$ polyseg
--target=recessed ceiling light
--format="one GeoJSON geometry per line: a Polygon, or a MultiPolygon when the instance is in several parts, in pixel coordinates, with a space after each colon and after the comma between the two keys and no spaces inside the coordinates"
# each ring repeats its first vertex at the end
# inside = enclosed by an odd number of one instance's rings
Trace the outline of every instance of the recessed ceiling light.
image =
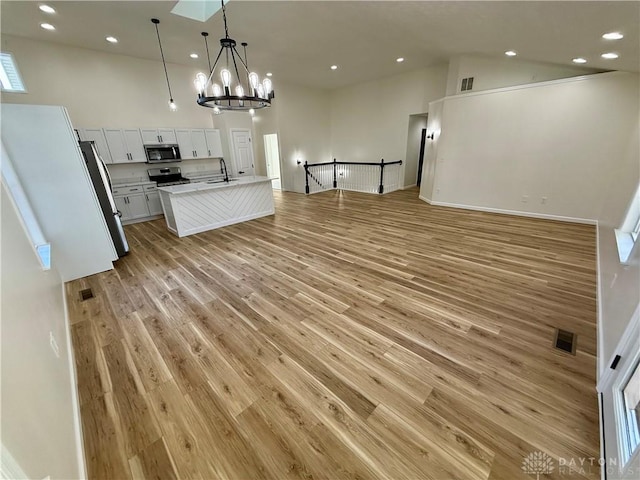
{"type": "Polygon", "coordinates": [[[605,53],[601,55],[602,58],[609,59],[615,59],[619,57],[619,55],[615,53],[611,52],[607,53],[605,53]]]}
{"type": "Polygon", "coordinates": [[[572,60],[574,63],[581,64],[587,63],[587,60],[581,57],[577,57],[579,58],[575,58],[572,60]]]}
{"type": "Polygon", "coordinates": [[[57,11],[53,8],[47,5],[43,4],[44,5],[40,5],[39,8],[40,10],[46,13],[52,14],[56,12],[57,11]]]}
{"type": "Polygon", "coordinates": [[[42,23],[40,24],[41,28],[48,30],[55,30],[55,27],[52,25],[48,23],[42,23]]]}
{"type": "Polygon", "coordinates": [[[197,59],[199,57],[198,54],[194,53],[191,53],[190,56],[190,58],[195,59],[197,59]]]}
{"type": "Polygon", "coordinates": [[[272,77],[273,74],[271,72],[267,72],[266,75],[268,77],[272,77]]]}
{"type": "Polygon", "coordinates": [[[339,67],[337,65],[333,65],[329,68],[331,68],[331,70],[335,70],[339,67]]]}
{"type": "Polygon", "coordinates": [[[511,50],[507,51],[505,53],[506,56],[515,56],[518,54],[515,51],[511,50]]]}
{"type": "Polygon", "coordinates": [[[105,40],[111,43],[118,43],[118,39],[112,36],[107,36],[105,40]]]}
{"type": "Polygon", "coordinates": [[[623,38],[625,36],[619,32],[610,32],[603,35],[602,34],[602,38],[609,40],[618,40],[623,38]]]}
{"type": "Polygon", "coordinates": [[[400,63],[404,61],[404,58],[402,57],[400,57],[396,59],[396,62],[400,63]]]}

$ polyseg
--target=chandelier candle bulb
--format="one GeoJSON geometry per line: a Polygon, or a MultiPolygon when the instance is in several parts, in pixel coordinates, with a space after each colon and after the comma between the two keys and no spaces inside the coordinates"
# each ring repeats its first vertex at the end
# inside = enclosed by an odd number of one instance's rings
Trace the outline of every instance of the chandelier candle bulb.
{"type": "Polygon", "coordinates": [[[225,89],[229,89],[230,88],[231,80],[231,72],[227,69],[223,69],[221,72],[221,78],[223,85],[225,89]]]}
{"type": "Polygon", "coordinates": [[[235,89],[236,95],[236,96],[240,97],[244,97],[244,88],[241,86],[243,85],[237,85],[235,89]]]}
{"type": "Polygon", "coordinates": [[[254,93],[255,95],[255,90],[256,90],[259,83],[259,77],[255,72],[251,72],[249,75],[249,81],[251,86],[254,93]]]}
{"type": "Polygon", "coordinates": [[[219,84],[215,83],[214,83],[212,87],[213,95],[214,97],[218,97],[222,96],[222,89],[219,84]]]}

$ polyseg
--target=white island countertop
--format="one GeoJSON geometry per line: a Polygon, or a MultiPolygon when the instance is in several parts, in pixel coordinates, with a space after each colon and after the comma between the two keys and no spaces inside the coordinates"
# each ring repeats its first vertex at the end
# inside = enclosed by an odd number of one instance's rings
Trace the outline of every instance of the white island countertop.
{"type": "Polygon", "coordinates": [[[264,176],[247,176],[228,180],[230,182],[215,182],[211,183],[207,182],[194,182],[187,184],[174,185],[172,186],[158,187],[158,190],[166,192],[174,195],[191,193],[209,190],[229,188],[242,185],[248,185],[258,183],[271,182],[271,178],[264,176]]]}
{"type": "Polygon", "coordinates": [[[263,176],[248,176],[232,180],[228,183],[224,182],[201,182],[160,187],[158,189],[168,229],[172,232],[181,237],[275,214],[271,179],[263,176]]]}

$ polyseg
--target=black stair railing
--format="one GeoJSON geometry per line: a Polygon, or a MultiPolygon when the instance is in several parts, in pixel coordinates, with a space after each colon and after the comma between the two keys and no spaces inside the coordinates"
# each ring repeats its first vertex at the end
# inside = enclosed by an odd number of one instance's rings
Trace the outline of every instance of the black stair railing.
{"type": "Polygon", "coordinates": [[[331,165],[333,170],[333,182],[332,189],[338,189],[337,174],[337,166],[342,165],[371,166],[376,166],[380,168],[379,184],[377,190],[379,195],[384,193],[384,178],[385,167],[393,165],[402,165],[402,160],[385,163],[384,158],[379,163],[371,162],[350,162],[338,161],[334,158],[332,162],[326,162],[313,164],[309,164],[306,160],[304,164],[305,176],[305,193],[309,195],[310,191],[309,178],[323,189],[325,187],[320,180],[314,175],[311,169],[315,167],[321,167],[331,165]]]}

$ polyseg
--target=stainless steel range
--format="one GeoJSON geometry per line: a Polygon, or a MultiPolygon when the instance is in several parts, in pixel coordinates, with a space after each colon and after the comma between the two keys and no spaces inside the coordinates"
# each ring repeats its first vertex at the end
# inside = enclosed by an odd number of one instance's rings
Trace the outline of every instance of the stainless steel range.
{"type": "Polygon", "coordinates": [[[179,167],[168,167],[164,168],[160,168],[148,169],[149,180],[157,182],[158,186],[170,186],[190,183],[189,179],[182,177],[181,170],[179,167]]]}

